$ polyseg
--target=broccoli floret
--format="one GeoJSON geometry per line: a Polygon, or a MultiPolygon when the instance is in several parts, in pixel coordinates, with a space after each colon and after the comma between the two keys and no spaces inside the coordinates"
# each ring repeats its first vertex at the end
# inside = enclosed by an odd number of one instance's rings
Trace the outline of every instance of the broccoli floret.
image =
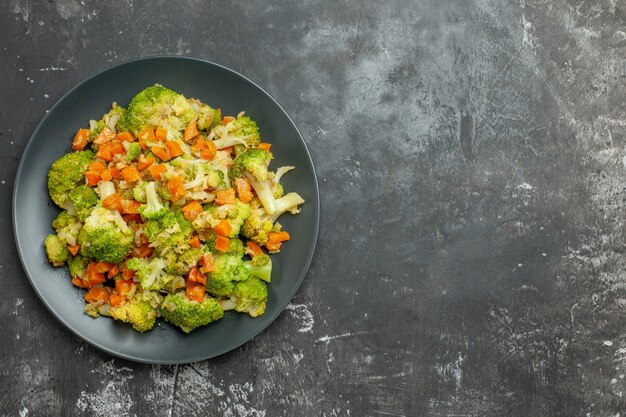
{"type": "Polygon", "coordinates": [[[168,212],[163,216],[158,219],[148,221],[144,227],[144,233],[148,238],[151,243],[155,243],[156,248],[159,253],[165,253],[167,248],[173,248],[178,252],[188,248],[188,241],[193,231],[191,224],[188,220],[186,220],[181,212],[177,210],[168,212]]]}
{"type": "Polygon", "coordinates": [[[44,242],[45,249],[50,263],[54,266],[62,266],[68,259],[69,253],[67,249],[66,245],[58,236],[53,234],[49,234],[46,238],[44,242]]]}
{"type": "Polygon", "coordinates": [[[94,120],[90,121],[90,136],[93,140],[106,126],[113,131],[118,131],[119,132],[127,130],[124,121],[125,109],[113,102],[111,110],[107,113],[98,121],[94,120]]]}
{"type": "Polygon", "coordinates": [[[90,259],[79,254],[75,256],[69,256],[68,261],[68,266],[71,277],[77,277],[82,278],[90,261],[90,259]]]}
{"type": "Polygon", "coordinates": [[[236,237],[240,234],[240,229],[251,212],[250,206],[246,203],[236,200],[235,204],[230,204],[218,206],[212,205],[205,206],[204,211],[197,216],[192,223],[194,228],[199,231],[206,230],[216,227],[222,220],[227,220],[231,227],[231,232],[229,237],[236,237]]]}
{"type": "Polygon", "coordinates": [[[264,313],[268,297],[268,293],[266,284],[256,277],[252,277],[236,284],[233,293],[236,303],[235,311],[248,313],[252,317],[256,317],[261,315],[264,313]]]}
{"type": "Polygon", "coordinates": [[[297,193],[292,192],[278,199],[273,199],[274,213],[268,214],[266,209],[255,206],[259,203],[252,203],[253,206],[250,214],[245,220],[241,228],[241,235],[256,242],[260,245],[267,243],[268,233],[273,230],[276,221],[280,216],[286,212],[297,214],[299,210],[298,206],[305,202],[297,193]]]}
{"type": "Polygon", "coordinates": [[[264,281],[269,282],[271,281],[272,264],[271,260],[267,254],[263,254],[261,255],[255,256],[252,260],[243,262],[244,266],[252,277],[256,277],[264,281]]]}
{"type": "Polygon", "coordinates": [[[130,270],[136,271],[136,275],[138,278],[142,288],[146,290],[151,290],[158,291],[163,289],[175,278],[164,271],[166,264],[164,259],[155,258],[150,261],[140,258],[132,258],[126,262],[126,267],[130,270]]]}
{"type": "Polygon", "coordinates": [[[140,206],[138,210],[144,220],[153,220],[158,219],[162,217],[168,213],[168,208],[162,204],[156,190],[156,186],[155,182],[151,181],[145,185],[146,203],[145,205],[140,206]]]}
{"type": "Polygon", "coordinates": [[[249,275],[248,271],[244,266],[241,257],[223,254],[214,256],[214,263],[215,271],[208,274],[207,279],[206,288],[208,292],[216,296],[227,296],[231,294],[237,281],[242,281],[248,279],[249,275]]]}
{"type": "Polygon", "coordinates": [[[167,253],[165,271],[171,274],[178,275],[184,275],[195,265],[196,265],[205,252],[202,248],[190,248],[178,255],[171,251],[167,253]]]}
{"type": "Polygon", "coordinates": [[[135,135],[145,128],[163,127],[169,130],[178,131],[183,130],[196,116],[196,112],[184,96],[158,84],[147,88],[137,94],[131,101],[127,109],[124,120],[127,128],[135,135]]]}
{"type": "Polygon", "coordinates": [[[184,332],[188,333],[200,326],[206,325],[223,317],[224,311],[214,298],[206,297],[202,303],[190,299],[183,293],[168,294],[161,305],[160,311],[165,320],[181,328],[184,332]]]}
{"type": "Polygon", "coordinates": [[[210,130],[215,127],[221,125],[221,113],[220,109],[215,109],[200,101],[192,98],[188,100],[191,105],[197,113],[197,128],[200,130],[210,130]]]}
{"type": "Polygon", "coordinates": [[[157,316],[157,309],[151,305],[149,298],[138,292],[131,300],[126,302],[118,307],[110,307],[109,314],[115,319],[131,324],[136,331],[143,332],[149,330],[154,326],[157,316]]]}
{"type": "Polygon", "coordinates": [[[56,218],[52,223],[52,226],[58,234],[59,231],[67,226],[77,223],[78,219],[74,216],[70,214],[65,210],[62,210],[56,218]]]}
{"type": "Polygon", "coordinates": [[[141,147],[139,143],[137,142],[133,142],[129,144],[128,144],[126,156],[126,161],[131,162],[137,159],[141,153],[141,147]]]}
{"type": "Polygon", "coordinates": [[[230,169],[229,174],[230,178],[233,179],[243,175],[245,171],[249,173],[258,181],[267,181],[268,177],[268,166],[273,157],[271,153],[260,149],[252,149],[240,154],[234,161],[230,169]]]}
{"type": "Polygon", "coordinates": [[[87,256],[98,260],[113,263],[120,263],[126,256],[130,250],[134,240],[134,234],[117,211],[111,211],[101,207],[96,207],[91,214],[86,220],[84,225],[78,236],[78,241],[81,246],[80,252],[83,256],[87,256]]]}
{"type": "Polygon", "coordinates": [[[240,146],[243,148],[256,148],[261,139],[257,124],[247,116],[242,116],[230,122],[224,126],[219,126],[213,131],[215,138],[214,143],[219,150],[230,146],[240,146]]]}
{"type": "Polygon", "coordinates": [[[84,182],[84,174],[89,164],[93,159],[94,154],[90,151],[79,151],[70,153],[65,155],[54,162],[51,167],[48,174],[48,189],[51,199],[59,206],[64,208],[68,200],[68,194],[73,189],[84,182]]]}
{"type": "Polygon", "coordinates": [[[133,194],[133,198],[137,201],[141,203],[145,203],[147,202],[146,189],[145,189],[148,183],[149,182],[140,182],[134,187],[132,192],[133,194]]]}
{"type": "Polygon", "coordinates": [[[68,196],[77,214],[77,216],[80,221],[84,221],[88,217],[92,210],[99,200],[98,196],[94,190],[86,185],[81,185],[70,191],[68,196]]]}

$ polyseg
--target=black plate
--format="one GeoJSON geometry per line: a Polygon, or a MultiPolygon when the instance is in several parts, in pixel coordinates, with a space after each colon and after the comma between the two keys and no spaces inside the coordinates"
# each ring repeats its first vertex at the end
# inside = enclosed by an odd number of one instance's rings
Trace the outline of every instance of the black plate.
{"type": "Polygon", "coordinates": [[[318,186],[312,161],[303,139],[288,115],[272,97],[251,81],[230,69],[203,60],[179,57],[152,57],[124,63],[98,73],[73,88],[46,115],[33,134],[24,152],[16,176],[13,198],[13,221],[15,237],[22,264],[34,289],[48,309],[71,331],[89,343],[113,355],[141,362],[170,364],[191,362],[210,358],[229,351],[251,339],[269,325],[287,305],[303,281],[314,252],[319,224],[319,203],[318,186]],[[189,97],[197,98],[215,107],[220,107],[225,115],[234,115],[243,110],[258,123],[263,139],[271,143],[275,159],[271,166],[294,165],[297,169],[284,176],[285,191],[297,191],[306,201],[299,216],[283,215],[280,221],[293,237],[279,254],[273,257],[274,267],[266,313],[255,319],[236,313],[227,313],[221,321],[198,329],[187,335],[160,319],[152,331],[142,334],[134,331],[131,327],[108,318],[92,319],[83,313],[82,292],[72,285],[66,267],[54,268],[47,262],[43,242],[47,234],[52,232],[51,222],[60,211],[49,199],[47,191],[47,173],[52,162],[71,150],[71,141],[78,128],[85,127],[89,119],[97,119],[108,110],[113,101],[125,106],[136,93],[155,83],[160,83],[189,97]]]}

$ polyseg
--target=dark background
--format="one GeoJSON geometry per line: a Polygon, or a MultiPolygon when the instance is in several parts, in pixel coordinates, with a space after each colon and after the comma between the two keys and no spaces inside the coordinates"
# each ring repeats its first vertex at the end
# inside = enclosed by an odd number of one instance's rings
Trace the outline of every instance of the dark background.
{"type": "Polygon", "coordinates": [[[622,0],[489,0],[400,2],[309,0],[297,2],[109,1],[8,0],[0,5],[0,297],[0,416],[86,415],[99,417],[144,415],[253,417],[296,416],[614,416],[626,409],[626,313],[626,273],[624,224],[626,35],[626,3],[622,0]],[[286,311],[264,332],[239,349],[212,360],[182,366],[148,366],[115,359],[81,342],[50,315],[27,282],[14,246],[10,213],[12,185],[19,159],[32,131],[52,104],[78,82],[101,69],[132,58],[161,54],[187,55],[208,59],[237,70],[263,87],[281,103],[300,128],[316,163],[321,188],[322,214],[318,248],[306,281],[286,311]]]}

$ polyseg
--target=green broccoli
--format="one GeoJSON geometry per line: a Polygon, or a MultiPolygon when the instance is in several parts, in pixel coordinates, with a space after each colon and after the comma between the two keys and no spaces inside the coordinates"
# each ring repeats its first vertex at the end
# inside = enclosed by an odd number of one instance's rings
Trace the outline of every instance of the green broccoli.
{"type": "Polygon", "coordinates": [[[66,245],[58,236],[53,234],[49,234],[46,238],[44,242],[45,249],[50,263],[54,266],[62,266],[68,259],[69,253],[67,249],[66,245]]]}
{"type": "Polygon", "coordinates": [[[271,260],[267,254],[261,254],[263,255],[256,256],[249,261],[244,261],[243,263],[244,267],[249,271],[250,276],[255,277],[267,282],[271,281],[272,264],[271,260]]]}
{"type": "Polygon", "coordinates": [[[134,234],[117,211],[111,211],[101,207],[96,207],[91,214],[86,220],[84,225],[78,236],[78,242],[81,246],[80,252],[83,256],[87,256],[98,260],[113,263],[118,263],[122,262],[130,250],[134,240],[134,234]]]}
{"type": "Polygon", "coordinates": [[[205,205],[204,210],[196,217],[192,223],[194,228],[199,231],[205,231],[213,228],[219,224],[222,220],[227,220],[231,227],[231,232],[229,237],[236,237],[240,234],[240,229],[251,212],[250,206],[246,203],[236,200],[235,204],[230,204],[218,206],[212,205],[205,205]]]}
{"type": "Polygon", "coordinates": [[[145,128],[163,127],[169,130],[178,131],[183,130],[196,116],[196,112],[192,106],[183,95],[177,93],[156,83],[155,85],[147,88],[138,93],[131,101],[126,111],[124,122],[127,128],[135,135],[145,128]]]}
{"type": "Polygon", "coordinates": [[[140,258],[132,258],[126,262],[126,267],[130,270],[136,271],[136,275],[141,285],[142,289],[148,290],[159,291],[163,289],[173,280],[174,276],[168,274],[163,270],[166,266],[165,260],[159,258],[155,258],[150,261],[140,258]]]}
{"type": "Polygon", "coordinates": [[[150,300],[141,293],[137,292],[132,299],[123,304],[118,307],[110,307],[109,314],[115,319],[131,324],[136,331],[143,332],[151,329],[155,324],[158,312],[156,308],[152,306],[150,300]]]}
{"type": "Polygon", "coordinates": [[[82,278],[90,261],[90,259],[79,254],[75,256],[69,256],[68,261],[68,266],[71,277],[77,277],[82,278]]]}
{"type": "MultiPolygon", "coordinates": [[[[127,162],[131,162],[137,159],[141,153],[141,147],[139,143],[137,142],[132,142],[127,145],[126,152],[127,150],[126,156],[126,160],[127,162]]],[[[127,143],[129,142],[124,142],[127,143]]]]}
{"type": "Polygon", "coordinates": [[[260,245],[267,243],[268,233],[272,231],[276,231],[276,227],[275,223],[278,218],[286,212],[293,214],[297,214],[301,210],[297,207],[305,202],[296,192],[291,192],[278,199],[273,199],[274,213],[268,214],[266,209],[259,207],[257,202],[254,199],[251,203],[252,208],[250,214],[245,220],[241,228],[241,235],[256,242],[260,245]]]}
{"type": "Polygon", "coordinates": [[[220,109],[216,109],[212,108],[206,104],[196,99],[192,98],[188,100],[191,105],[197,113],[197,128],[200,130],[210,130],[215,127],[221,125],[221,113],[220,109]]]}
{"type": "Polygon", "coordinates": [[[271,153],[260,149],[252,149],[240,154],[234,161],[229,172],[230,179],[234,179],[241,176],[246,172],[251,174],[259,182],[268,180],[268,167],[273,157],[271,153]]]}
{"type": "Polygon", "coordinates": [[[81,151],[67,154],[55,161],[52,165],[48,173],[48,189],[50,196],[54,203],[63,208],[67,208],[65,206],[68,201],[68,194],[73,189],[84,182],[84,174],[89,164],[93,159],[94,154],[90,151],[81,151]]]}
{"type": "Polygon", "coordinates": [[[67,210],[62,210],[56,218],[52,223],[53,228],[58,232],[67,226],[77,223],[78,219],[73,215],[69,214],[67,210]]]}
{"type": "Polygon", "coordinates": [[[170,250],[165,256],[166,265],[164,269],[168,273],[176,275],[184,275],[195,265],[196,265],[204,253],[204,248],[188,248],[179,255],[170,250]]]}
{"type": "Polygon", "coordinates": [[[161,217],[155,220],[151,220],[146,223],[144,227],[144,233],[148,238],[151,243],[155,243],[156,248],[159,253],[164,253],[166,248],[183,246],[185,248],[189,247],[187,242],[193,231],[191,224],[188,220],[186,220],[181,212],[179,210],[168,212],[161,217]]]}
{"type": "Polygon", "coordinates": [[[210,297],[206,297],[202,303],[190,299],[183,293],[168,294],[161,305],[160,311],[165,320],[179,327],[187,334],[198,327],[208,324],[223,317],[224,312],[219,303],[214,299],[210,297]]]}
{"type": "Polygon", "coordinates": [[[231,294],[236,282],[246,280],[249,276],[249,272],[244,266],[241,256],[222,254],[214,256],[214,264],[215,270],[208,274],[206,286],[207,291],[215,296],[227,296],[231,294]]]}
{"type": "Polygon", "coordinates": [[[69,192],[68,197],[70,202],[71,202],[79,220],[84,221],[88,217],[91,212],[93,207],[97,204],[99,200],[98,196],[94,190],[86,185],[80,185],[69,192]]]}
{"type": "Polygon", "coordinates": [[[256,277],[252,277],[236,284],[233,293],[236,303],[235,311],[248,313],[252,317],[256,317],[262,315],[265,310],[268,297],[268,292],[266,284],[256,277]]]}
{"type": "Polygon", "coordinates": [[[132,193],[133,198],[137,201],[141,203],[147,203],[146,188],[148,182],[142,182],[144,181],[140,182],[133,188],[132,193]]]}
{"type": "Polygon", "coordinates": [[[168,208],[163,205],[157,193],[156,188],[156,184],[154,181],[150,181],[145,185],[146,203],[145,205],[140,206],[138,210],[144,220],[154,220],[158,219],[162,217],[168,213],[168,208]]]}
{"type": "Polygon", "coordinates": [[[247,116],[242,116],[230,122],[224,126],[218,126],[214,131],[215,140],[212,142],[216,145],[217,149],[222,149],[231,146],[240,146],[245,149],[250,148],[256,148],[261,139],[257,124],[247,116]]]}

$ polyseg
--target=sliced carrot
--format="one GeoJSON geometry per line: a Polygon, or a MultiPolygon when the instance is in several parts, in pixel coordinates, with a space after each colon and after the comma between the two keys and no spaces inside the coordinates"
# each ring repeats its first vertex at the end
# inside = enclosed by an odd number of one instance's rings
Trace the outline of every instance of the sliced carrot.
{"type": "Polygon", "coordinates": [[[76,245],[67,245],[67,248],[70,253],[74,256],[77,254],[80,249],[80,245],[78,244],[74,244],[76,245]]]}
{"type": "Polygon", "coordinates": [[[111,278],[120,273],[120,270],[118,266],[116,265],[115,265],[108,271],[107,276],[109,278],[111,278]]]}
{"type": "Polygon", "coordinates": [[[185,192],[183,188],[184,178],[182,177],[173,177],[168,181],[167,186],[168,191],[170,194],[172,202],[176,202],[183,196],[185,192]]]}
{"type": "Polygon", "coordinates": [[[141,205],[140,203],[134,200],[123,199],[121,200],[122,212],[125,214],[136,214],[138,213],[138,209],[141,205]]]}
{"type": "Polygon", "coordinates": [[[85,173],[85,177],[87,181],[87,185],[92,186],[96,186],[101,179],[101,174],[95,171],[86,171],[85,173]]]}
{"type": "Polygon", "coordinates": [[[108,209],[111,210],[116,210],[120,212],[123,210],[121,196],[117,193],[113,193],[102,201],[103,206],[108,209]]]}
{"type": "Polygon", "coordinates": [[[113,177],[110,169],[105,169],[107,170],[102,171],[101,175],[101,179],[104,181],[110,181],[113,177]]]}
{"type": "Polygon", "coordinates": [[[122,295],[114,293],[109,296],[109,304],[114,307],[119,307],[126,301],[126,297],[122,295]]]}
{"type": "Polygon", "coordinates": [[[213,228],[213,229],[218,236],[227,237],[229,237],[232,231],[232,227],[228,221],[226,220],[221,220],[219,224],[213,228]]]}
{"type": "Polygon", "coordinates": [[[199,130],[198,132],[196,120],[193,120],[193,121],[189,123],[185,129],[183,139],[183,141],[187,143],[188,142],[194,138],[199,135],[199,130]]]}
{"type": "Polygon", "coordinates": [[[259,245],[256,242],[252,241],[248,241],[247,243],[247,247],[251,250],[255,257],[263,254],[263,252],[259,245]]]}
{"type": "Polygon", "coordinates": [[[165,143],[168,150],[171,158],[174,158],[182,155],[183,151],[179,143],[175,141],[166,141],[165,143]]]}
{"type": "Polygon", "coordinates": [[[281,232],[272,232],[268,233],[268,242],[271,243],[279,243],[290,240],[290,236],[288,232],[284,231],[279,231],[281,232]]]}
{"type": "Polygon", "coordinates": [[[169,151],[167,149],[160,146],[155,146],[151,148],[152,153],[154,153],[160,159],[165,162],[170,160],[171,158],[169,151]]]}
{"type": "Polygon", "coordinates": [[[182,208],[181,211],[186,219],[190,221],[193,221],[197,216],[199,214],[203,211],[203,207],[202,206],[199,202],[194,200],[189,203],[182,208]]]}
{"type": "Polygon", "coordinates": [[[79,129],[74,138],[72,144],[72,149],[79,151],[83,150],[87,144],[90,136],[90,132],[89,129],[79,129]]]}
{"type": "Polygon", "coordinates": [[[73,277],[71,281],[73,285],[74,285],[80,288],[87,288],[86,284],[84,282],[81,278],[77,277],[73,277]]]}
{"type": "Polygon", "coordinates": [[[121,178],[127,182],[135,182],[140,180],[141,179],[141,175],[137,168],[135,166],[131,166],[125,168],[121,170],[121,178]]]}
{"type": "Polygon", "coordinates": [[[206,143],[206,148],[201,150],[200,153],[201,158],[205,159],[206,160],[212,160],[215,158],[217,151],[216,145],[211,141],[207,142],[206,143]]]}
{"type": "Polygon", "coordinates": [[[100,287],[98,288],[92,288],[85,294],[84,298],[87,303],[98,302],[106,303],[108,301],[110,294],[110,289],[107,287],[100,287]]]}
{"type": "Polygon", "coordinates": [[[125,296],[132,291],[133,281],[130,279],[119,279],[115,281],[115,292],[120,295],[125,296]]]}
{"type": "Polygon", "coordinates": [[[198,248],[201,246],[201,242],[198,235],[195,235],[188,241],[189,245],[193,248],[198,248]]]}
{"type": "Polygon", "coordinates": [[[239,200],[245,203],[251,201],[253,197],[250,183],[247,178],[242,177],[238,177],[235,181],[236,185],[237,193],[239,200]]]}
{"type": "Polygon", "coordinates": [[[166,129],[162,127],[158,127],[155,131],[155,138],[158,140],[163,142],[166,141],[167,135],[167,131],[166,129]]]}
{"type": "Polygon", "coordinates": [[[134,247],[131,251],[131,257],[146,258],[152,255],[153,250],[154,249],[147,244],[143,244],[143,245],[136,247],[134,247]]]}
{"type": "Polygon", "coordinates": [[[134,213],[130,214],[127,213],[122,215],[123,218],[126,223],[130,223],[134,222],[137,223],[141,223],[142,221],[141,215],[139,214],[134,213]]]}
{"type": "Polygon", "coordinates": [[[96,285],[101,284],[105,282],[105,277],[103,272],[98,272],[99,267],[97,262],[91,262],[87,267],[85,272],[85,276],[83,278],[83,282],[86,287],[92,287],[96,285]]]}
{"type": "Polygon", "coordinates": [[[104,127],[98,134],[94,140],[94,144],[100,145],[109,142],[113,140],[116,136],[115,132],[108,128],[109,127],[104,127]]]}
{"type": "Polygon", "coordinates": [[[235,191],[232,187],[227,189],[218,191],[216,193],[215,203],[219,205],[231,204],[235,204],[236,200],[235,195],[235,191]]]}
{"type": "Polygon", "coordinates": [[[224,252],[228,251],[230,244],[230,240],[226,237],[221,236],[217,236],[215,242],[215,247],[218,251],[224,252]]]}
{"type": "Polygon", "coordinates": [[[116,179],[120,179],[121,177],[121,173],[119,168],[113,167],[114,168],[109,168],[112,178],[116,179]]]}
{"type": "Polygon", "coordinates": [[[187,280],[186,293],[189,298],[196,301],[200,303],[204,301],[205,292],[205,288],[203,285],[187,280]]]}
{"type": "Polygon", "coordinates": [[[259,143],[257,146],[258,149],[263,150],[269,152],[271,148],[271,144],[262,142],[263,143],[259,143]]]}
{"type": "Polygon", "coordinates": [[[151,164],[148,169],[151,175],[154,180],[160,180],[161,178],[160,174],[164,173],[167,169],[165,165],[155,164],[151,164]]]}
{"type": "Polygon", "coordinates": [[[192,282],[204,285],[206,285],[206,276],[200,272],[197,266],[193,266],[190,270],[188,274],[188,280],[192,282]]]}
{"type": "Polygon", "coordinates": [[[200,260],[200,264],[204,271],[204,273],[208,273],[216,271],[215,270],[214,260],[212,254],[208,253],[208,254],[203,255],[201,259],[200,260]]]}
{"type": "Polygon", "coordinates": [[[93,266],[95,272],[100,273],[102,273],[109,272],[115,265],[111,263],[100,261],[98,262],[92,262],[93,266]]]}
{"type": "Polygon", "coordinates": [[[111,143],[110,141],[111,149],[111,153],[112,155],[121,154],[126,154],[126,150],[120,141],[112,141],[111,143]]]}
{"type": "Polygon", "coordinates": [[[145,157],[144,155],[140,155],[138,159],[137,168],[140,170],[144,170],[151,166],[156,160],[152,157],[145,157]]]}
{"type": "Polygon", "coordinates": [[[106,161],[112,161],[113,157],[110,144],[106,143],[101,145],[100,145],[96,154],[96,157],[100,158],[106,161]]]}
{"type": "Polygon", "coordinates": [[[127,268],[126,265],[126,263],[123,263],[122,268],[122,275],[125,280],[130,280],[135,276],[136,272],[127,268]]]}
{"type": "Polygon", "coordinates": [[[88,166],[88,170],[90,171],[94,171],[100,173],[105,170],[107,169],[106,165],[104,164],[100,161],[93,161],[95,162],[91,162],[88,166]]]}
{"type": "Polygon", "coordinates": [[[129,132],[121,132],[117,134],[116,139],[123,141],[131,142],[135,141],[136,138],[129,132]]]}
{"type": "Polygon", "coordinates": [[[229,116],[224,116],[221,122],[222,126],[224,126],[231,122],[235,120],[235,117],[229,116]]]}
{"type": "Polygon", "coordinates": [[[280,250],[282,243],[272,243],[268,242],[265,246],[266,247],[268,251],[273,252],[280,250]]]}
{"type": "Polygon", "coordinates": [[[198,152],[202,150],[207,148],[207,143],[201,136],[199,137],[198,137],[194,144],[191,146],[191,150],[195,152],[198,152]]]}

